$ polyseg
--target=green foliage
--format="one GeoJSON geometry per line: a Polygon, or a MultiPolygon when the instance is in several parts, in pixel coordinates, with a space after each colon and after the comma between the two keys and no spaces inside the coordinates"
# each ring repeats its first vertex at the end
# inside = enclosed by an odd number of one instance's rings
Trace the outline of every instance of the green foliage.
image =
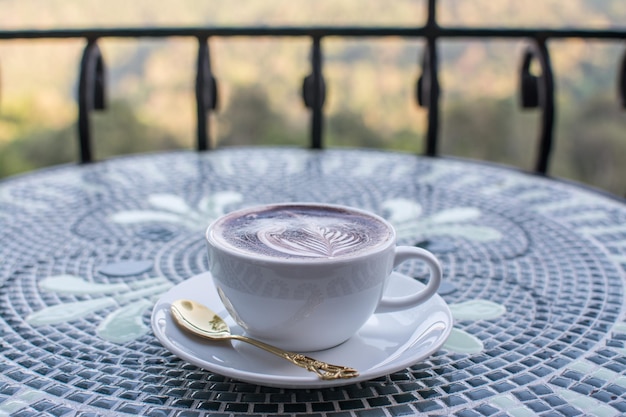
{"type": "Polygon", "coordinates": [[[12,175],[44,167],[75,161],[78,155],[76,141],[71,136],[66,128],[58,131],[46,130],[37,130],[20,137],[9,143],[0,149],[0,177],[12,175]]]}
{"type": "Polygon", "coordinates": [[[219,125],[218,146],[264,145],[291,145],[302,146],[307,143],[307,135],[303,126],[297,127],[290,125],[285,117],[271,108],[267,92],[258,86],[251,86],[235,90],[229,104],[228,108],[217,116],[216,120],[219,125]]]}
{"type": "Polygon", "coordinates": [[[328,130],[328,136],[327,140],[328,146],[354,147],[383,148],[389,147],[380,134],[367,127],[362,117],[359,115],[349,111],[342,111],[330,116],[327,124],[328,130]]]}
{"type": "MultiPolygon", "coordinates": [[[[104,113],[92,115],[92,125],[93,147],[95,154],[94,159],[102,159],[118,155],[179,148],[181,145],[170,135],[141,122],[134,113],[128,103],[121,101],[114,101],[104,113]]],[[[40,129],[26,133],[0,148],[0,177],[11,175],[34,169],[65,163],[78,161],[78,139],[77,126],[73,124],[57,130],[40,129]]]]}
{"type": "Polygon", "coordinates": [[[626,196],[626,111],[618,106],[612,97],[597,97],[590,101],[578,106],[563,118],[557,138],[554,162],[554,175],[565,177],[597,186],[621,196],[626,196]]]}
{"type": "Polygon", "coordinates": [[[532,170],[536,151],[538,129],[535,114],[521,114],[513,98],[501,99],[493,99],[479,98],[473,101],[453,101],[443,105],[441,120],[441,153],[480,160],[484,160],[513,165],[532,170]]]}
{"type": "MultiPolygon", "coordinates": [[[[216,117],[219,127],[218,146],[268,145],[309,146],[309,120],[302,120],[303,124],[295,125],[284,115],[272,109],[267,93],[258,86],[249,86],[235,91],[227,109],[216,117]]],[[[367,126],[363,117],[349,110],[342,110],[326,116],[324,139],[324,145],[330,147],[352,147],[391,148],[404,149],[408,135],[407,131],[400,132],[397,138],[391,137],[386,140],[381,134],[367,126]],[[393,144],[396,139],[399,144],[393,144]]],[[[417,149],[416,143],[412,143],[413,149],[417,149]]]]}
{"type": "Polygon", "coordinates": [[[110,108],[101,114],[95,113],[92,120],[93,140],[96,160],[113,156],[162,150],[180,149],[181,144],[170,134],[141,121],[127,102],[121,101],[116,101],[111,104],[110,108]]]}
{"type": "MultiPolygon", "coordinates": [[[[322,0],[314,2],[256,2],[214,4],[197,0],[139,2],[86,0],[77,4],[64,1],[4,0],[0,23],[5,28],[56,28],[79,27],[347,25],[417,27],[425,22],[426,1],[367,2],[322,0]]],[[[438,43],[442,92],[439,150],[442,154],[500,162],[531,170],[537,151],[538,111],[521,111],[513,99],[519,56],[525,42],[512,39],[489,40],[444,38],[438,43]]],[[[108,69],[108,92],[125,100],[112,103],[106,111],[92,115],[93,146],[96,160],[122,154],[186,147],[193,142],[193,72],[197,50],[195,39],[102,39],[100,43],[108,69]]],[[[329,91],[323,133],[325,146],[384,148],[419,153],[424,149],[425,116],[415,120],[411,97],[424,46],[423,39],[347,39],[330,37],[323,40],[324,72],[329,91]]],[[[0,108],[0,177],[51,165],[78,160],[76,122],[71,122],[77,69],[83,41],[0,42],[1,85],[0,108]]],[[[615,71],[624,52],[620,42],[549,41],[549,46],[559,97],[553,165],[549,173],[586,182],[622,195],[626,176],[626,117],[614,98],[602,96],[615,88],[615,71]]],[[[310,116],[304,108],[291,105],[309,68],[310,39],[238,39],[217,37],[210,40],[212,65],[219,82],[232,92],[211,122],[217,146],[276,145],[309,146],[310,116]]],[[[626,3],[622,0],[534,0],[526,3],[518,0],[438,0],[438,18],[441,25],[479,26],[612,28],[623,26],[626,16],[626,3]]]]}
{"type": "MultiPolygon", "coordinates": [[[[584,182],[620,195],[625,194],[626,140],[626,116],[611,97],[598,97],[581,105],[564,102],[559,103],[558,121],[553,154],[551,174],[584,182]]],[[[537,150],[538,116],[536,111],[522,112],[512,98],[495,100],[482,98],[472,101],[443,101],[441,115],[440,154],[504,163],[532,170],[537,150]]],[[[268,93],[257,85],[234,90],[229,106],[215,118],[219,127],[218,146],[261,145],[309,146],[309,120],[305,119],[296,125],[286,116],[271,107],[268,93]]],[[[141,121],[127,102],[115,101],[103,112],[92,115],[93,146],[97,160],[119,155],[182,148],[181,140],[164,131],[141,121]]],[[[28,133],[0,148],[0,177],[52,165],[75,162],[78,158],[76,125],[72,124],[57,130],[38,130],[28,133]]],[[[328,147],[369,147],[422,153],[424,139],[415,132],[406,130],[390,131],[386,136],[369,127],[362,116],[350,110],[341,110],[325,116],[324,145],[328,147]]]]}

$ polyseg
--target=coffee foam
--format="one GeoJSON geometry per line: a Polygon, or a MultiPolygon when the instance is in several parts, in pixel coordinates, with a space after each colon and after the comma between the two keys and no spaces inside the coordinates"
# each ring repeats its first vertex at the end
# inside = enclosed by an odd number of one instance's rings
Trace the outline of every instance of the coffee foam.
{"type": "Polygon", "coordinates": [[[363,213],[352,211],[337,207],[296,205],[273,206],[233,213],[224,217],[213,225],[212,236],[217,242],[239,252],[266,257],[288,259],[337,258],[354,256],[372,249],[388,241],[393,234],[387,225],[376,218],[363,213]]]}

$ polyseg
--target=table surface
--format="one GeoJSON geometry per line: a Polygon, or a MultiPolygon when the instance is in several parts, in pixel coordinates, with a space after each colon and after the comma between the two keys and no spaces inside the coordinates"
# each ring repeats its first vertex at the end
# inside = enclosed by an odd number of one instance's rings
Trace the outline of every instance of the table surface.
{"type": "MultiPolygon", "coordinates": [[[[626,414],[626,324],[624,320],[624,269],[626,265],[626,207],[625,202],[567,183],[479,163],[366,150],[242,149],[235,148],[202,153],[182,152],[124,157],[90,165],[57,167],[0,182],[0,415],[34,415],[267,416],[292,415],[377,417],[417,414],[475,416],[587,415],[613,416],[626,414]],[[444,283],[440,292],[454,313],[454,327],[446,344],[428,359],[393,374],[369,381],[335,388],[303,390],[271,388],[239,382],[192,366],[163,349],[148,325],[153,304],[169,288],[207,269],[203,231],[213,218],[241,206],[279,201],[309,201],[339,203],[367,209],[388,218],[397,229],[400,244],[417,245],[435,252],[444,266],[444,283]]],[[[422,280],[423,271],[408,262],[399,271],[422,280]]]]}

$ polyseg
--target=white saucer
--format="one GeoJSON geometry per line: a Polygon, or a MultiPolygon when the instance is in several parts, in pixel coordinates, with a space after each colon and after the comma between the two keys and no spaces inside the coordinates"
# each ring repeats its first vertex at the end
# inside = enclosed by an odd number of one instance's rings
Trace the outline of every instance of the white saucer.
{"type": "MultiPolygon", "coordinates": [[[[442,346],[451,332],[453,321],[451,313],[446,303],[440,296],[436,295],[420,306],[398,312],[373,315],[357,334],[343,344],[327,350],[307,353],[311,357],[335,364],[349,366],[357,369],[360,374],[357,378],[323,381],[316,375],[287,361],[248,344],[239,342],[211,342],[184,332],[174,323],[169,311],[171,301],[182,298],[188,298],[205,304],[226,320],[233,333],[242,334],[242,330],[227,313],[213,285],[211,274],[205,273],[188,279],[172,288],[159,299],[152,313],[151,323],[154,333],[164,347],[180,358],[203,369],[242,381],[267,386],[286,388],[316,388],[346,385],[383,376],[406,368],[428,357],[442,346]]],[[[390,280],[386,295],[405,295],[424,286],[417,280],[395,273],[390,280]]]]}

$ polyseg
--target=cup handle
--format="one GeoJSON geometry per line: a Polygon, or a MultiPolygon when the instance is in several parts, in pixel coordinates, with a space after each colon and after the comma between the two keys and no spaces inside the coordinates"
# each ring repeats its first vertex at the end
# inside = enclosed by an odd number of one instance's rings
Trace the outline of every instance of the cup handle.
{"type": "Polygon", "coordinates": [[[405,261],[411,259],[418,259],[426,263],[430,270],[430,277],[428,283],[424,289],[417,293],[406,296],[398,297],[383,297],[377,307],[375,313],[382,313],[391,312],[417,306],[431,298],[436,292],[440,285],[443,273],[441,265],[437,258],[433,254],[426,250],[420,248],[407,246],[398,246],[395,250],[395,254],[393,266],[396,267],[405,261]]]}

